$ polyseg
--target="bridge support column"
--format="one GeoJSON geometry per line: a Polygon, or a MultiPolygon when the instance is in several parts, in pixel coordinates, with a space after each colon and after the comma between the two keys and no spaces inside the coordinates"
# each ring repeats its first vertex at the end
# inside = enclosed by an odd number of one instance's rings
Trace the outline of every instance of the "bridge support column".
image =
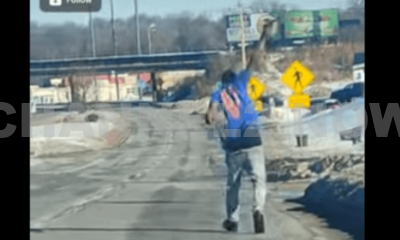
{"type": "Polygon", "coordinates": [[[152,71],[151,73],[151,77],[153,93],[153,102],[157,102],[159,99],[159,92],[157,88],[157,79],[156,72],[152,71]]]}
{"type": "MultiPolygon", "coordinates": [[[[118,73],[114,71],[111,71],[108,75],[108,76],[111,84],[111,77],[114,77],[116,86],[116,91],[117,101],[120,101],[120,97],[119,84],[118,73]]],[[[110,100],[112,100],[111,98],[110,100]]]]}
{"type": "Polygon", "coordinates": [[[117,101],[120,101],[120,93],[119,82],[119,78],[118,73],[115,73],[116,87],[117,101]]]}
{"type": "Polygon", "coordinates": [[[76,103],[80,101],[77,98],[77,94],[75,90],[74,81],[73,83],[73,78],[72,74],[69,74],[68,77],[68,83],[70,88],[71,96],[71,103],[76,103]]]}
{"type": "Polygon", "coordinates": [[[139,72],[137,75],[137,84],[138,88],[139,100],[142,100],[143,96],[143,91],[141,87],[142,80],[139,72]]]}

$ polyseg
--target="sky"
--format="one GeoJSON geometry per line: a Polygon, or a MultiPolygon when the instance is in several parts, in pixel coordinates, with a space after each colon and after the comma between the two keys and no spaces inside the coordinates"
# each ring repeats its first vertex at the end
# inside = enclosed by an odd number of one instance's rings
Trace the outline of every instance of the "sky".
{"type": "MultiPolygon", "coordinates": [[[[221,16],[221,12],[225,9],[233,8],[237,6],[239,0],[138,0],[138,11],[147,15],[155,15],[164,16],[170,14],[178,14],[182,12],[190,12],[195,15],[207,13],[211,18],[217,18],[221,16]]],[[[89,15],[86,13],[46,13],[41,11],[39,1],[41,0],[30,0],[30,17],[31,21],[35,21],[41,24],[61,24],[67,22],[73,22],[79,24],[87,24],[89,20],[89,15]]],[[[338,8],[345,8],[347,0],[280,0],[280,2],[288,5],[295,6],[300,9],[307,9],[338,8]]],[[[122,18],[124,19],[130,17],[134,14],[134,0],[114,0],[114,14],[116,18],[122,18]]],[[[110,0],[102,0],[102,6],[100,11],[93,14],[93,17],[110,18],[110,0]]],[[[252,3],[255,0],[240,0],[243,5],[252,3]]]]}

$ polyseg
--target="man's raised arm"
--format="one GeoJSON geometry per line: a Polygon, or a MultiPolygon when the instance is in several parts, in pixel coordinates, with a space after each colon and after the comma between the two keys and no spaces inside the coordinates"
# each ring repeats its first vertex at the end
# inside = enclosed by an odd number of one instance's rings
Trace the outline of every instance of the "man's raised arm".
{"type": "Polygon", "coordinates": [[[246,67],[246,70],[255,71],[256,71],[259,65],[263,58],[265,51],[266,44],[268,40],[272,35],[272,29],[274,22],[275,24],[276,19],[268,16],[265,16],[263,21],[264,25],[263,26],[263,30],[260,39],[255,48],[253,53],[250,57],[249,61],[246,67]]]}

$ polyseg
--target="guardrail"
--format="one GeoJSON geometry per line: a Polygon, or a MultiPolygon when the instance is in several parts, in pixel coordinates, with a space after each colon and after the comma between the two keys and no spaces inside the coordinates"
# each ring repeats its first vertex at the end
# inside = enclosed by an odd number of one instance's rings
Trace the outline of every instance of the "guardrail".
{"type": "Polygon", "coordinates": [[[68,59],[56,60],[36,60],[30,61],[30,69],[53,68],[59,68],[67,66],[78,66],[83,65],[87,66],[110,65],[130,64],[137,63],[149,64],[150,63],[174,62],[191,61],[196,61],[207,58],[211,56],[220,54],[220,51],[208,51],[204,52],[182,53],[157,54],[139,56],[137,55],[115,56],[107,57],[85,58],[68,59]]]}
{"type": "Polygon", "coordinates": [[[87,67],[89,66],[77,67],[70,67],[55,69],[36,69],[30,70],[30,76],[64,76],[76,72],[84,73],[85,72],[95,72],[101,74],[107,74],[113,71],[117,72],[140,71],[162,71],[185,70],[197,70],[206,69],[208,66],[208,61],[200,61],[198,62],[170,63],[166,63],[154,65],[131,65],[123,66],[119,65],[109,66],[87,67]]]}

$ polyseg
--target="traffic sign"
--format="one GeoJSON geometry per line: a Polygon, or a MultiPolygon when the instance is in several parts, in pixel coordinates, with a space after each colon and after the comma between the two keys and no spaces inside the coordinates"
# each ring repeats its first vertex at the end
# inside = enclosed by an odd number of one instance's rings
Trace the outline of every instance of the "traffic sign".
{"type": "Polygon", "coordinates": [[[308,86],[314,81],[315,77],[314,73],[304,65],[298,60],[294,62],[288,67],[281,80],[284,83],[296,93],[300,94],[308,86]]]}
{"type": "Polygon", "coordinates": [[[296,94],[289,96],[289,107],[293,109],[294,108],[310,108],[311,103],[311,99],[310,95],[306,94],[296,94]]]}
{"type": "Polygon", "coordinates": [[[256,101],[260,99],[266,90],[266,88],[265,84],[260,81],[257,77],[253,76],[250,79],[248,89],[248,94],[250,98],[254,101],[256,101]]]}
{"type": "Polygon", "coordinates": [[[258,100],[254,102],[255,106],[257,112],[261,112],[263,109],[263,102],[260,100],[258,100]]]}

